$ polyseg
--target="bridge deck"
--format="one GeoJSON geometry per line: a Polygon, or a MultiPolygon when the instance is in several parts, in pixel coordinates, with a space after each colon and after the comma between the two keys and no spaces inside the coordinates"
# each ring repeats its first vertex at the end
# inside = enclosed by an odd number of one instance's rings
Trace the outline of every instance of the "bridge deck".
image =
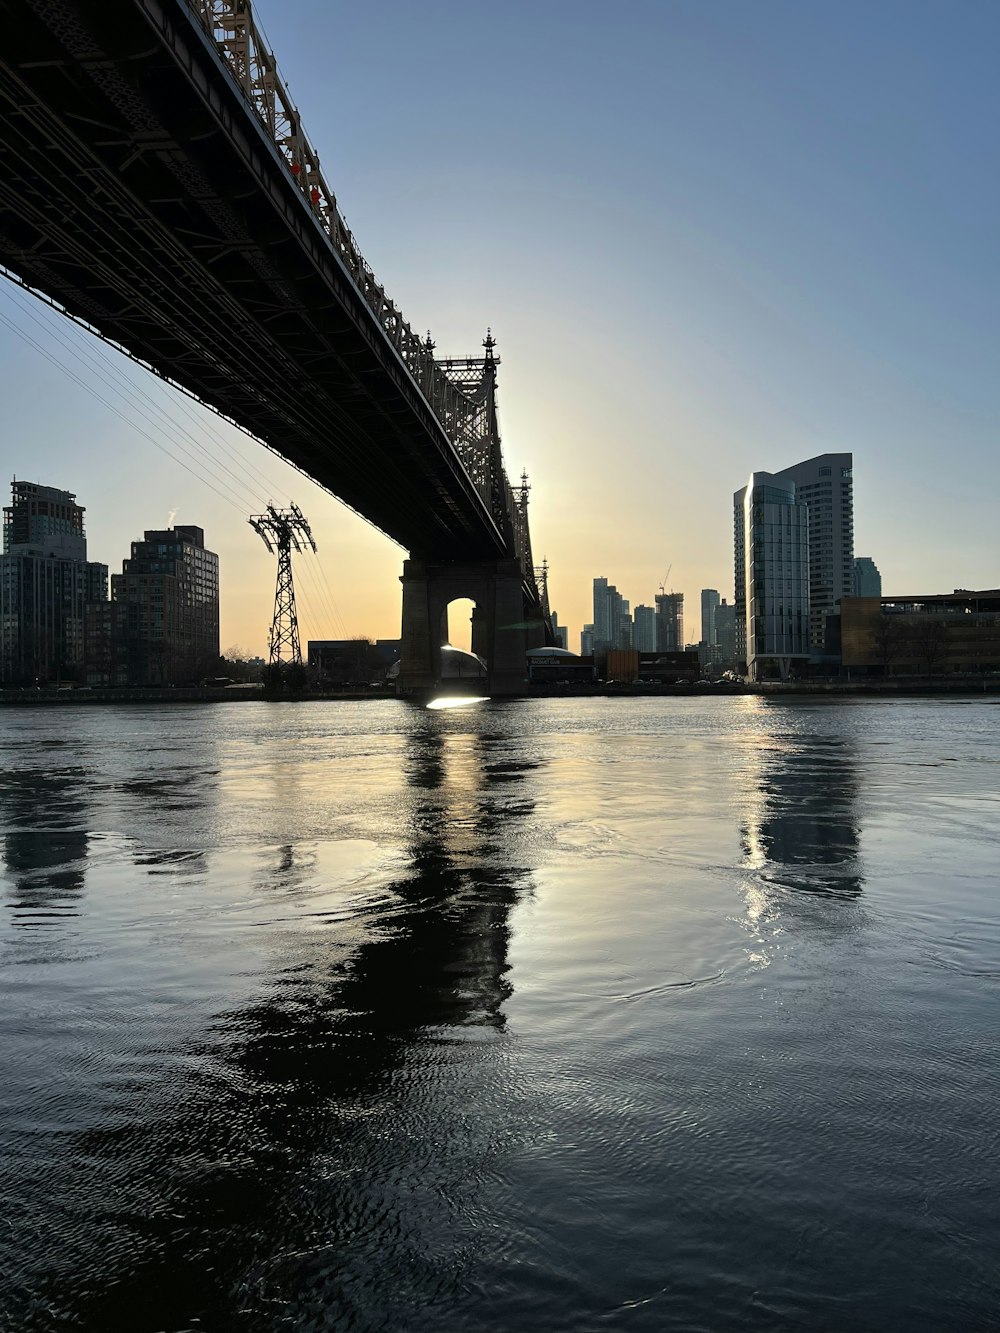
{"type": "Polygon", "coordinates": [[[369,519],[415,556],[431,559],[493,559],[511,554],[443,429],[318,224],[282,158],[184,0],[0,0],[5,55],[0,63],[0,258],[16,274],[241,425],[369,519]]]}

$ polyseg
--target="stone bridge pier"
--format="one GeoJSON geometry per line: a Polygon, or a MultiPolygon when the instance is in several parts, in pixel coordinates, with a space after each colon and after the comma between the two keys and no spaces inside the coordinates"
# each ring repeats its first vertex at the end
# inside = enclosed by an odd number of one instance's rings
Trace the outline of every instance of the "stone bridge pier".
{"type": "Polygon", "coordinates": [[[402,661],[396,689],[400,694],[435,693],[441,689],[441,646],[447,639],[447,607],[457,599],[470,599],[475,605],[472,621],[472,650],[484,659],[488,667],[487,689],[490,696],[517,695],[527,692],[526,649],[545,644],[544,631],[539,608],[526,608],[521,567],[516,559],[489,562],[435,563],[411,559],[404,562],[402,582],[402,661]]]}

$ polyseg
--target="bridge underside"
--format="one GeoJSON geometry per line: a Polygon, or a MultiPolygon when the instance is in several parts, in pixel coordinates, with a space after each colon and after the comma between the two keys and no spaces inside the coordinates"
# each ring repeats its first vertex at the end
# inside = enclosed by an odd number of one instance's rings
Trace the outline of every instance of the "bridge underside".
{"type": "Polygon", "coordinates": [[[255,435],[419,558],[458,561],[503,559],[512,554],[437,419],[321,229],[284,161],[183,0],[0,0],[4,53],[0,66],[0,260],[16,274],[255,435]]]}

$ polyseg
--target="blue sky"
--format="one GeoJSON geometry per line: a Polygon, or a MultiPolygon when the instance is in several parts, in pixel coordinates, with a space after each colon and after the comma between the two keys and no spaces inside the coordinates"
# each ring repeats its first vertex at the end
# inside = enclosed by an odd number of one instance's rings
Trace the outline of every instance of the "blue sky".
{"type": "MultiPolygon", "coordinates": [[[[500,341],[503,444],[511,472],[531,472],[535,554],[550,559],[552,600],[574,633],[589,615],[590,579],[605,574],[635,603],[651,601],[664,571],[689,600],[688,638],[697,638],[696,596],[703,585],[732,596],[731,496],[752,469],[775,469],[829,449],[855,452],[856,551],[875,557],[887,592],[936,591],[1000,583],[996,495],[1000,486],[998,77],[999,6],[994,3],[564,3],[340,5],[264,0],[255,5],[348,220],[373,268],[415,328],[431,328],[441,352],[476,350],[489,323],[500,341]]],[[[7,406],[4,470],[75,490],[87,508],[92,554],[117,568],[130,540],[177,510],[177,521],[200,522],[223,559],[223,640],[261,649],[270,612],[272,565],[241,513],[256,499],[297,500],[313,520],[326,581],[303,571],[303,627],[311,635],[398,634],[400,551],[289,469],[217,423],[199,424],[129,367],[126,373],[172,416],[154,431],[133,388],[115,398],[125,422],[0,322],[0,354],[7,406]],[[137,433],[137,424],[167,443],[180,424],[212,451],[225,443],[256,472],[243,488],[224,477],[221,498],[137,433]]],[[[0,314],[83,374],[58,336],[81,339],[46,315],[40,327],[5,289],[0,314]]],[[[123,368],[101,349],[91,349],[114,383],[123,368]]]]}

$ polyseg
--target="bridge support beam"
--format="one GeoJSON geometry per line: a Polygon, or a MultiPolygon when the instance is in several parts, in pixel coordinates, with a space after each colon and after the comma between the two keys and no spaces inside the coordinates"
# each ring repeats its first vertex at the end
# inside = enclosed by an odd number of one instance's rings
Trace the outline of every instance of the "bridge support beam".
{"type": "Polygon", "coordinates": [[[532,633],[525,604],[522,574],[518,560],[472,563],[434,563],[407,559],[402,576],[402,662],[397,684],[399,694],[439,693],[442,687],[441,642],[448,604],[457,599],[468,599],[476,603],[472,621],[472,648],[488,663],[487,692],[492,696],[525,694],[527,687],[526,652],[537,636],[532,633]]]}

